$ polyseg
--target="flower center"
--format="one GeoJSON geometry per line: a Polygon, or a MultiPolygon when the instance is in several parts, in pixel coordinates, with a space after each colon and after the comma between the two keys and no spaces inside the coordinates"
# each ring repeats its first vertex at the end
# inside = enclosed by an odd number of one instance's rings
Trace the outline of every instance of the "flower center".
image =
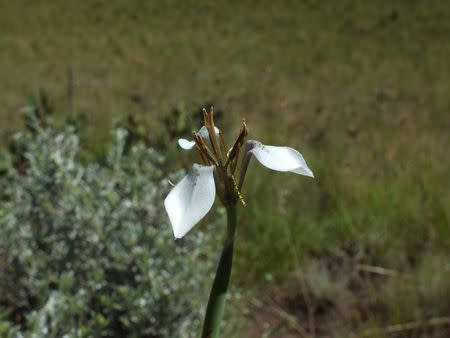
{"type": "Polygon", "coordinates": [[[217,169],[217,173],[225,183],[223,184],[229,189],[224,189],[230,192],[233,196],[241,201],[245,205],[244,200],[235,181],[234,176],[241,150],[248,134],[248,130],[244,120],[238,136],[234,143],[232,148],[228,150],[225,144],[222,132],[214,125],[214,114],[212,106],[209,112],[205,109],[203,109],[203,113],[204,125],[207,131],[206,137],[197,132],[193,132],[193,137],[201,158],[205,165],[214,165],[217,169]]]}

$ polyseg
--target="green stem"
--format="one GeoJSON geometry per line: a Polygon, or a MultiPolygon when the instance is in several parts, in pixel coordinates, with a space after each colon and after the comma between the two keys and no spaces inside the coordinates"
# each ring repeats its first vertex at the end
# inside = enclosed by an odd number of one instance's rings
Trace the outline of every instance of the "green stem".
{"type": "Polygon", "coordinates": [[[224,312],[226,297],[232,265],[234,241],[234,236],[236,225],[236,205],[227,206],[227,237],[222,252],[210,294],[206,311],[201,338],[218,338],[219,336],[220,323],[224,312]]]}

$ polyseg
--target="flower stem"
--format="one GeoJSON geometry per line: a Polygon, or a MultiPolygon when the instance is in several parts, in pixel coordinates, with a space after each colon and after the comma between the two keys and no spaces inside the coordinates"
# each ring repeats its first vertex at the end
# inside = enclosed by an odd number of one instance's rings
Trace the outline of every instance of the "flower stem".
{"type": "Polygon", "coordinates": [[[236,225],[236,204],[227,206],[227,235],[218,266],[210,294],[206,311],[201,338],[218,338],[219,336],[220,323],[224,312],[226,298],[232,265],[234,241],[234,236],[236,225]]]}

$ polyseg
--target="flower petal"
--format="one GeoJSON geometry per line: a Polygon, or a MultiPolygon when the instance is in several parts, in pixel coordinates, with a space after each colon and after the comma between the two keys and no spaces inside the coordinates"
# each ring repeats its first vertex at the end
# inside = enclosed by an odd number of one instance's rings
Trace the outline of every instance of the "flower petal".
{"type": "MultiPolygon", "coordinates": [[[[198,132],[198,134],[206,141],[208,140],[209,142],[209,133],[207,128],[205,127],[207,126],[202,126],[198,132]]],[[[219,134],[219,130],[215,125],[214,127],[214,131],[217,137],[219,134]]]]}
{"type": "MultiPolygon", "coordinates": [[[[180,147],[186,150],[190,150],[191,149],[195,146],[195,142],[194,141],[190,141],[182,138],[178,140],[178,143],[180,147]]],[[[198,132],[198,133],[204,140],[206,144],[211,148],[211,144],[208,131],[206,127],[202,125],[202,127],[198,132]]],[[[219,129],[216,127],[214,127],[216,136],[220,135],[219,134],[219,129]]]]}
{"type": "Polygon", "coordinates": [[[307,176],[314,177],[312,172],[307,165],[302,155],[295,149],[288,147],[284,147],[264,145],[258,141],[252,140],[248,142],[250,150],[249,150],[256,158],[263,165],[270,169],[280,171],[287,171],[307,176]]]}
{"type": "Polygon", "coordinates": [[[184,149],[186,150],[190,150],[191,149],[195,146],[195,142],[194,141],[190,141],[186,139],[180,138],[178,141],[179,146],[184,149]]]}
{"type": "Polygon", "coordinates": [[[314,178],[314,175],[311,169],[305,164],[305,167],[300,167],[294,170],[289,171],[291,172],[302,175],[308,176],[314,178]]]}
{"type": "Polygon", "coordinates": [[[216,193],[214,179],[214,166],[202,166],[194,163],[191,170],[172,190],[165,199],[164,204],[167,213],[171,223],[175,238],[181,238],[197,223],[204,217],[211,208],[214,202],[216,193]]]}

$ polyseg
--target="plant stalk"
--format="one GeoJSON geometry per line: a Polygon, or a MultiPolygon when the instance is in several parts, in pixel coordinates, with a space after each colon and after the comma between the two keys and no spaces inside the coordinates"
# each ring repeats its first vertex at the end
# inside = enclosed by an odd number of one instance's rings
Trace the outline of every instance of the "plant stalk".
{"type": "Polygon", "coordinates": [[[206,311],[201,338],[219,338],[220,325],[223,315],[225,307],[226,298],[232,265],[234,241],[234,237],[236,225],[236,204],[227,206],[227,234],[226,238],[212,287],[209,298],[206,311]]]}

